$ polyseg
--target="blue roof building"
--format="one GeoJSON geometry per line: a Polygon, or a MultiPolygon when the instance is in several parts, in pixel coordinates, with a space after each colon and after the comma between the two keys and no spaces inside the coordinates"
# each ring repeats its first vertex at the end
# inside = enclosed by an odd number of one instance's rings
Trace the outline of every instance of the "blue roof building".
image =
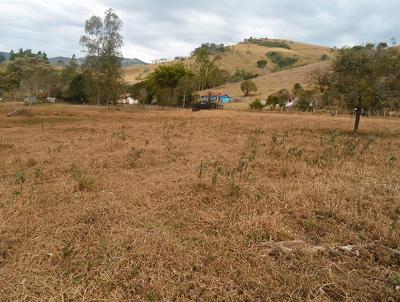
{"type": "Polygon", "coordinates": [[[228,103],[232,101],[231,97],[229,95],[225,94],[223,95],[219,94],[215,94],[213,95],[205,95],[201,97],[202,101],[206,101],[210,100],[212,102],[217,102],[228,103]]]}

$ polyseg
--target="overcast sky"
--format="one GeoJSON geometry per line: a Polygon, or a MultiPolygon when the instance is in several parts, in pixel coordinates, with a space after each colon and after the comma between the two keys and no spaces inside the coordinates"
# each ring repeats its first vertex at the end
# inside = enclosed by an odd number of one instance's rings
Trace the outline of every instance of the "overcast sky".
{"type": "Polygon", "coordinates": [[[51,56],[70,56],[74,53],[81,57],[79,39],[83,32],[83,26],[86,19],[93,15],[102,15],[106,9],[112,7],[124,22],[123,33],[124,40],[123,55],[131,58],[136,57],[149,62],[154,59],[168,58],[187,54],[202,42],[212,42],[228,44],[236,43],[250,36],[259,37],[281,38],[328,46],[343,46],[369,42],[389,41],[392,36],[400,40],[400,0],[392,0],[248,0],[244,1],[234,0],[85,0],[74,1],[62,0],[0,0],[0,51],[7,51],[11,49],[28,48],[45,51],[51,56]]]}

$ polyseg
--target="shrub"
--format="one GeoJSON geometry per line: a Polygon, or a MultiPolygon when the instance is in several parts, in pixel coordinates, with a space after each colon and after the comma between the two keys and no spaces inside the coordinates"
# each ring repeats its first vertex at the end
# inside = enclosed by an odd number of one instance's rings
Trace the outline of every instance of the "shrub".
{"type": "Polygon", "coordinates": [[[94,184],[94,180],[87,176],[84,171],[80,170],[77,166],[74,165],[71,170],[71,175],[73,179],[77,182],[79,192],[80,191],[83,191],[92,188],[94,184]]]}
{"type": "Polygon", "coordinates": [[[261,110],[264,106],[260,99],[257,98],[256,100],[249,104],[251,110],[261,110]]]}
{"type": "Polygon", "coordinates": [[[282,89],[276,93],[267,97],[266,105],[271,105],[275,106],[277,105],[284,106],[289,97],[290,92],[286,89],[282,89]]]}
{"type": "Polygon", "coordinates": [[[321,61],[325,61],[329,60],[329,56],[327,54],[323,54],[321,57],[321,61]]]}
{"type": "Polygon", "coordinates": [[[22,195],[23,189],[23,184],[25,183],[26,179],[25,173],[22,171],[18,171],[16,175],[16,181],[20,186],[20,191],[18,193],[22,195]]]}
{"type": "Polygon", "coordinates": [[[260,68],[265,68],[267,65],[267,61],[265,60],[261,60],[257,61],[257,66],[260,68]]]}
{"type": "Polygon", "coordinates": [[[302,98],[300,98],[296,105],[296,106],[299,110],[305,112],[303,111],[308,111],[313,108],[312,107],[311,105],[310,107],[310,101],[306,99],[302,98]]]}
{"type": "Polygon", "coordinates": [[[250,37],[249,39],[245,39],[244,42],[247,43],[255,44],[261,46],[269,47],[274,48],[280,48],[291,49],[289,45],[284,41],[278,41],[268,40],[268,38],[263,38],[259,39],[250,37]]]}
{"type": "Polygon", "coordinates": [[[296,83],[293,88],[293,93],[297,96],[301,95],[303,93],[304,89],[300,83],[296,83]]]}
{"type": "Polygon", "coordinates": [[[286,68],[291,66],[297,62],[298,60],[298,58],[294,57],[286,57],[280,53],[273,51],[275,52],[270,52],[266,54],[267,57],[271,59],[273,63],[274,63],[280,68],[286,68]]]}
{"type": "Polygon", "coordinates": [[[250,72],[240,69],[236,69],[236,70],[232,77],[232,81],[235,82],[236,82],[244,80],[249,80],[255,78],[259,76],[259,74],[250,72]]]}

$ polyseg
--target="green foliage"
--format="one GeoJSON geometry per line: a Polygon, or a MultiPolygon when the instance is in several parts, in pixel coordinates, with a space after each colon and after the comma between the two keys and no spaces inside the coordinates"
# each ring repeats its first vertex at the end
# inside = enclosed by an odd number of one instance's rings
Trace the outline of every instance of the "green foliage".
{"type": "Polygon", "coordinates": [[[15,75],[7,71],[0,71],[0,97],[4,92],[8,92],[12,90],[17,88],[19,86],[19,82],[15,75]]]}
{"type": "Polygon", "coordinates": [[[260,68],[265,68],[267,65],[267,61],[265,60],[261,60],[257,61],[257,66],[260,68]]]}
{"type": "Polygon", "coordinates": [[[255,78],[259,76],[259,74],[250,72],[240,69],[236,69],[236,70],[233,76],[232,77],[232,81],[235,82],[246,80],[249,80],[255,78]]]}
{"type": "Polygon", "coordinates": [[[227,49],[224,44],[207,43],[203,43],[200,47],[196,48],[192,53],[193,56],[197,56],[203,52],[205,51],[209,54],[212,55],[224,53],[227,49]]]}
{"type": "Polygon", "coordinates": [[[192,93],[195,89],[194,75],[191,71],[187,70],[181,62],[169,65],[161,65],[149,75],[146,81],[146,89],[148,89],[151,95],[156,95],[159,105],[176,105],[178,100],[184,100],[185,102],[190,99],[192,93]]]}
{"type": "Polygon", "coordinates": [[[358,108],[356,121],[354,131],[357,132],[361,109],[372,111],[376,111],[382,108],[392,109],[395,101],[400,97],[400,53],[398,49],[394,48],[388,48],[380,45],[369,44],[365,46],[358,46],[339,50],[328,71],[324,72],[314,72],[313,79],[317,91],[321,94],[341,101],[341,105],[351,110],[358,108]]]}
{"type": "Polygon", "coordinates": [[[94,180],[86,175],[86,173],[78,168],[76,165],[73,165],[71,169],[71,174],[72,178],[76,181],[78,190],[81,191],[88,190],[92,188],[94,184],[94,180]]]}
{"type": "Polygon", "coordinates": [[[388,48],[388,44],[386,42],[382,42],[378,44],[377,48],[381,49],[386,48],[388,48]]]}
{"type": "Polygon", "coordinates": [[[130,85],[126,85],[125,88],[125,93],[126,93],[130,94],[132,98],[139,100],[140,104],[145,104],[150,103],[152,96],[151,92],[148,86],[148,82],[146,81],[142,81],[144,82],[140,82],[130,85]]]}
{"type": "Polygon", "coordinates": [[[111,8],[105,12],[104,20],[97,16],[92,16],[85,24],[85,35],[81,37],[80,42],[87,54],[84,66],[85,74],[87,78],[87,93],[91,99],[96,100],[97,104],[107,104],[105,105],[115,104],[123,90],[123,74],[121,62],[121,48],[123,43],[123,39],[120,33],[122,26],[122,22],[111,8]]]}
{"type": "Polygon", "coordinates": [[[304,90],[301,84],[300,83],[296,83],[293,88],[293,92],[296,96],[300,96],[302,94],[304,90]]]}
{"type": "Polygon", "coordinates": [[[267,38],[263,38],[259,39],[250,37],[249,39],[245,39],[244,42],[247,43],[255,44],[261,46],[269,47],[274,48],[281,48],[290,49],[290,46],[284,41],[278,41],[270,40],[267,38]]]}
{"type": "Polygon", "coordinates": [[[6,59],[4,55],[0,53],[0,64],[4,62],[6,59]]]}
{"type": "Polygon", "coordinates": [[[79,66],[77,61],[75,55],[73,55],[67,66],[65,66],[61,72],[61,82],[64,86],[68,87],[73,78],[75,77],[79,70],[79,66]]]}
{"type": "Polygon", "coordinates": [[[26,176],[24,172],[22,171],[18,171],[16,175],[16,180],[17,184],[21,185],[20,186],[20,189],[19,194],[22,194],[23,190],[23,184],[24,184],[26,180],[26,176]]]}
{"type": "Polygon", "coordinates": [[[266,55],[267,57],[271,59],[273,63],[277,65],[277,67],[281,69],[289,67],[296,63],[298,60],[298,58],[294,57],[287,57],[285,56],[281,53],[274,51],[272,52],[268,52],[266,55]]]}
{"type": "Polygon", "coordinates": [[[36,54],[31,51],[33,50],[29,49],[23,50],[21,47],[17,53],[16,53],[12,50],[11,49],[9,61],[13,61],[17,58],[26,57],[43,59],[43,60],[48,62],[48,58],[46,53],[41,51],[38,51],[36,54]]]}
{"type": "Polygon", "coordinates": [[[329,56],[327,54],[323,54],[321,57],[321,61],[325,61],[329,60],[329,56]]]}
{"type": "Polygon", "coordinates": [[[192,76],[190,75],[186,75],[182,77],[181,77],[178,82],[176,87],[174,93],[177,98],[179,102],[179,105],[182,105],[184,108],[188,102],[192,101],[192,95],[195,90],[196,90],[196,86],[192,76]]]}
{"type": "Polygon", "coordinates": [[[85,82],[86,82],[84,74],[80,72],[78,63],[74,54],[69,62],[67,66],[65,66],[61,72],[60,79],[61,82],[62,96],[65,100],[73,102],[81,103],[85,101],[87,97],[86,86],[85,82]]]}
{"type": "MultiPolygon", "coordinates": [[[[9,75],[9,83],[14,84],[18,83],[18,87],[23,96],[35,97],[37,98],[42,94],[49,94],[55,89],[59,82],[58,75],[56,71],[51,67],[47,59],[45,59],[41,56],[18,55],[13,58],[7,66],[7,72],[9,75]]],[[[15,84],[10,86],[16,86],[15,84]]]]}
{"type": "Polygon", "coordinates": [[[246,95],[244,96],[248,96],[254,92],[256,92],[258,89],[256,85],[253,81],[249,80],[246,80],[242,82],[241,87],[242,92],[246,95]]]}
{"type": "Polygon", "coordinates": [[[72,98],[77,102],[81,103],[85,101],[87,97],[86,94],[86,81],[84,75],[80,73],[77,73],[72,79],[69,85],[68,91],[71,98],[72,98]]]}
{"type": "Polygon", "coordinates": [[[281,96],[275,95],[271,95],[269,96],[268,96],[266,104],[270,106],[274,106],[278,105],[283,106],[285,104],[286,100],[281,96]]]}
{"type": "Polygon", "coordinates": [[[285,89],[281,89],[280,91],[272,95],[268,96],[267,100],[266,105],[274,106],[278,105],[280,106],[284,106],[290,95],[289,91],[285,89]]]}
{"type": "Polygon", "coordinates": [[[161,65],[148,76],[147,80],[149,85],[156,89],[160,88],[171,87],[176,87],[180,78],[181,78],[191,73],[185,68],[185,66],[181,63],[177,63],[169,65],[161,65]]]}
{"type": "Polygon", "coordinates": [[[16,175],[16,180],[18,184],[21,184],[25,182],[26,181],[26,177],[24,173],[25,172],[19,171],[18,171],[16,175]]]}
{"type": "Polygon", "coordinates": [[[159,301],[161,300],[160,296],[155,292],[151,291],[146,294],[147,301],[148,300],[150,302],[154,302],[159,301]]]}
{"type": "Polygon", "coordinates": [[[215,63],[221,59],[220,55],[209,56],[212,55],[207,48],[200,48],[195,54],[195,62],[196,76],[198,80],[198,86],[199,90],[203,90],[208,88],[212,88],[224,84],[230,77],[228,72],[219,68],[215,63]]]}
{"type": "Polygon", "coordinates": [[[296,104],[297,109],[298,109],[301,111],[307,111],[312,110],[313,106],[312,106],[314,99],[314,92],[310,90],[303,90],[299,96],[299,99],[297,103],[296,104]]]}
{"type": "Polygon", "coordinates": [[[250,109],[253,110],[261,110],[264,106],[260,99],[258,97],[256,100],[249,104],[250,109]]]}

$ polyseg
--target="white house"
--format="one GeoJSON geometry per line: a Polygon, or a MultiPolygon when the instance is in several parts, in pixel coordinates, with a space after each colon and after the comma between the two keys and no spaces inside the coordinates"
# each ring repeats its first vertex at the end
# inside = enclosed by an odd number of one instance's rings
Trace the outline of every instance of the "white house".
{"type": "Polygon", "coordinates": [[[294,96],[292,96],[286,101],[285,106],[285,108],[291,108],[296,105],[296,104],[299,100],[299,98],[294,96]]]}
{"type": "Polygon", "coordinates": [[[128,97],[127,99],[127,103],[130,105],[138,104],[139,102],[138,100],[131,97],[128,97]]]}

